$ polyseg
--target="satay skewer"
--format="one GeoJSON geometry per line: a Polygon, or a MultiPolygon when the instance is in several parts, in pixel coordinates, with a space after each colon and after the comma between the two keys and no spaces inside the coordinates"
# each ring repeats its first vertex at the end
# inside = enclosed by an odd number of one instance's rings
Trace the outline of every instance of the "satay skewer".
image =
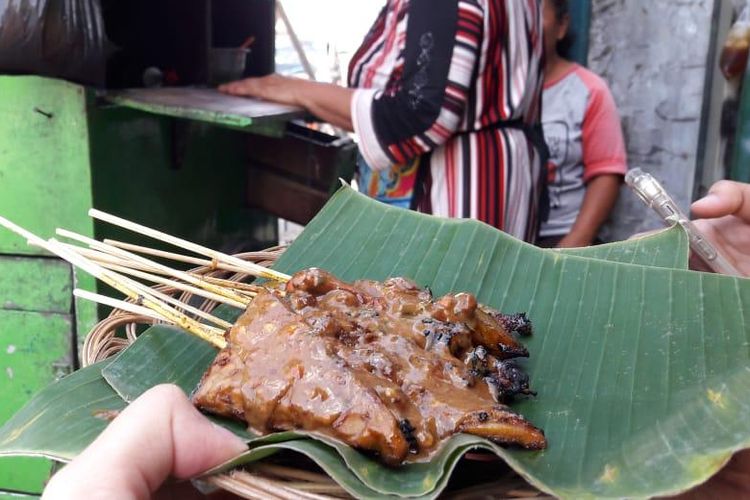
{"type": "Polygon", "coordinates": [[[140,256],[128,251],[117,248],[87,237],[64,229],[58,228],[56,231],[58,235],[63,236],[70,239],[87,245],[92,248],[124,259],[129,260],[160,270],[164,274],[168,275],[232,300],[240,303],[244,303],[245,297],[233,291],[204,281],[191,274],[173,269],[140,256]]]}
{"type": "Polygon", "coordinates": [[[123,274],[131,276],[154,283],[171,287],[175,289],[203,297],[207,299],[239,308],[245,309],[253,297],[248,296],[242,301],[237,301],[185,283],[168,279],[155,274],[159,270],[154,270],[146,266],[141,266],[136,263],[117,258],[102,252],[69,244],[63,244],[68,248],[98,263],[103,267],[123,274]]]}
{"type": "MultiPolygon", "coordinates": [[[[214,261],[186,256],[121,242],[114,240],[104,239],[103,243],[125,250],[146,255],[165,258],[177,261],[240,274],[247,274],[245,270],[221,263],[216,266],[214,261]]],[[[224,288],[228,288],[248,294],[252,297],[263,288],[262,286],[233,280],[196,274],[186,271],[190,274],[200,279],[224,288]]],[[[127,267],[157,274],[167,274],[160,270],[95,250],[84,249],[83,253],[89,252],[93,255],[97,253],[100,257],[95,256],[90,258],[104,262],[127,267]]]]}
{"type": "Polygon", "coordinates": [[[153,257],[159,257],[175,261],[198,266],[202,266],[238,273],[247,273],[247,270],[221,262],[183,255],[142,246],[104,238],[103,243],[138,254],[149,255],[153,257]]]}
{"type": "Polygon", "coordinates": [[[237,267],[251,275],[276,281],[287,282],[291,276],[240,259],[185,240],[121,218],[95,209],[90,209],[88,214],[94,218],[129,230],[178,247],[186,249],[197,254],[206,256],[221,262],[227,263],[237,267]]]}
{"type": "MultiPolygon", "coordinates": [[[[155,297],[175,307],[176,309],[184,311],[209,321],[220,328],[225,330],[233,327],[232,323],[226,321],[192,306],[169,295],[158,291],[145,285],[134,281],[133,284],[137,289],[149,293],[155,297]]],[[[105,263],[102,267],[123,274],[127,274],[130,269],[105,263]]],[[[156,283],[180,289],[185,285],[167,280],[162,280],[155,276],[152,277],[159,280],[156,283]]],[[[191,293],[200,292],[202,290],[189,287],[191,293]]],[[[210,299],[219,301],[221,297],[210,296],[210,299]]],[[[148,273],[138,273],[135,277],[139,277],[148,273]]]]}
{"type": "MultiPolygon", "coordinates": [[[[207,299],[232,306],[244,310],[251,301],[249,298],[246,303],[236,302],[206,291],[199,288],[178,282],[162,278],[158,276],[124,267],[105,263],[103,267],[114,271],[158,284],[168,286],[174,289],[200,296],[207,299]]],[[[185,304],[186,309],[195,314],[200,315],[197,309],[185,304]]],[[[231,324],[219,319],[220,326],[227,328],[231,327],[231,324]]],[[[175,303],[181,307],[185,303],[170,297],[175,303]]],[[[205,318],[212,321],[219,318],[209,318],[205,318]]]]}
{"type": "Polygon", "coordinates": [[[32,245],[39,247],[61,258],[121,292],[141,305],[145,306],[169,321],[221,349],[227,345],[221,330],[200,323],[153,297],[151,293],[139,291],[137,283],[112,271],[106,270],[94,262],[70,250],[57,240],[51,239],[47,241],[5,218],[0,216],[0,225],[19,235],[25,239],[32,245]]]}
{"type": "Polygon", "coordinates": [[[89,248],[63,243],[66,246],[88,258],[110,269],[144,279],[151,282],[169,286],[222,303],[241,308],[245,308],[249,302],[262,288],[261,286],[197,274],[188,271],[189,274],[201,280],[223,288],[233,289],[239,294],[246,296],[246,301],[239,302],[177,281],[170,280],[160,276],[169,276],[170,274],[159,269],[89,248]],[[131,271],[141,271],[141,276],[131,271]]]}
{"type": "Polygon", "coordinates": [[[228,279],[218,278],[210,276],[202,276],[202,279],[209,282],[226,288],[230,288],[253,297],[259,292],[265,288],[261,286],[228,279]]]}
{"type": "Polygon", "coordinates": [[[92,302],[105,305],[117,309],[147,317],[159,321],[165,321],[167,320],[150,309],[139,305],[105,296],[80,289],[73,289],[73,295],[75,296],[92,302]]]}
{"type": "Polygon", "coordinates": [[[150,291],[156,298],[160,299],[176,308],[206,320],[217,326],[223,330],[229,330],[233,325],[229,322],[208,313],[183,302],[167,294],[158,291],[144,285],[140,285],[145,289],[150,291]]]}
{"type": "Polygon", "coordinates": [[[196,335],[202,339],[220,348],[226,347],[226,341],[223,336],[223,330],[204,325],[173,308],[154,296],[154,290],[117,273],[106,269],[67,248],[55,239],[51,239],[46,242],[48,250],[103,282],[114,288],[135,301],[139,305],[147,306],[168,321],[196,335]]]}
{"type": "Polygon", "coordinates": [[[62,243],[63,245],[80,254],[100,264],[116,265],[154,274],[158,274],[166,276],[167,274],[162,271],[149,266],[119,257],[97,250],[72,244],[73,243],[62,243]]]}

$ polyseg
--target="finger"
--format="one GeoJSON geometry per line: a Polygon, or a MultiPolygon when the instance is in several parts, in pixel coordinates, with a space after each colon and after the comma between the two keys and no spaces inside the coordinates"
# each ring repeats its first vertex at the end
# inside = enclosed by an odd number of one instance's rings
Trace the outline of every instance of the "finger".
{"type": "Polygon", "coordinates": [[[87,492],[116,493],[113,497],[148,498],[168,477],[185,478],[191,477],[233,458],[247,449],[243,441],[226,430],[214,425],[197,411],[178,387],[163,384],[148,391],[126,408],[80,456],[53,478],[45,494],[51,490],[50,498],[74,498],[83,491],[79,488],[84,484],[87,492]]]}
{"type": "Polygon", "coordinates": [[[705,218],[714,218],[729,215],[736,215],[744,220],[750,222],[750,185],[731,181],[719,181],[712,186],[707,196],[695,202],[691,208],[696,217],[705,218]]]}
{"type": "Polygon", "coordinates": [[[241,80],[232,82],[220,85],[217,89],[222,92],[234,95],[243,95],[246,93],[249,81],[245,80],[241,80]]]}

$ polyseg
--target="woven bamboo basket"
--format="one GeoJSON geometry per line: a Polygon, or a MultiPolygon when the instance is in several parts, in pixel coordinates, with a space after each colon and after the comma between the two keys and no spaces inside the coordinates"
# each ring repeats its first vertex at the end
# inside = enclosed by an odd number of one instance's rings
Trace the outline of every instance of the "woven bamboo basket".
{"type": "MultiPolygon", "coordinates": [[[[300,499],[317,500],[352,498],[346,491],[307,459],[282,454],[281,458],[272,463],[260,463],[226,473],[205,478],[201,481],[206,485],[224,490],[244,498],[294,500],[300,499]]],[[[81,362],[84,367],[114,356],[135,341],[139,332],[159,321],[114,308],[109,316],[97,324],[86,336],[81,355],[81,362]]],[[[474,471],[480,462],[492,462],[493,470],[501,469],[499,475],[495,473],[482,479],[481,484],[471,485],[472,478],[465,484],[444,493],[443,498],[458,500],[516,498],[548,498],[532,487],[510,469],[501,467],[494,455],[467,455],[468,459],[477,461],[471,466],[474,471]]],[[[271,266],[284,251],[285,247],[275,247],[262,251],[237,254],[236,257],[265,266],[271,266]]],[[[210,266],[204,266],[189,270],[193,274],[242,282],[253,280],[248,275],[229,272],[210,266]]],[[[195,297],[191,293],[180,291],[168,286],[155,286],[154,289],[195,306],[195,297]]],[[[210,312],[218,306],[216,302],[198,297],[201,301],[197,307],[203,311],[210,312]]]]}

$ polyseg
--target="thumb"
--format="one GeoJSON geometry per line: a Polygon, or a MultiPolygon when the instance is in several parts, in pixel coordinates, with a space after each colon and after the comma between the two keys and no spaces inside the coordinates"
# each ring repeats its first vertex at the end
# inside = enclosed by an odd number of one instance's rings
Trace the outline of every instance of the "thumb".
{"type": "Polygon", "coordinates": [[[750,222],[750,185],[731,181],[719,181],[712,186],[707,196],[695,202],[691,208],[695,217],[700,218],[715,218],[730,215],[736,215],[744,220],[750,222]]]}
{"type": "Polygon", "coordinates": [[[160,385],[149,390],[127,407],[86,450],[52,479],[44,493],[46,498],[81,498],[88,495],[97,498],[149,498],[169,476],[182,479],[194,476],[233,458],[248,449],[243,441],[226,430],[218,427],[205,418],[194,408],[181,389],[173,385],[160,385]]]}

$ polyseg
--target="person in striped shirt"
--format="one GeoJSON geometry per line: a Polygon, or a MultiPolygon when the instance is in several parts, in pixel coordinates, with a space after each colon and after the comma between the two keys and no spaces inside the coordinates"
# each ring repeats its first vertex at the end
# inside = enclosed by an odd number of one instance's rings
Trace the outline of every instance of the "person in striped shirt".
{"type": "Polygon", "coordinates": [[[542,75],[542,16],[540,0],[388,0],[349,65],[349,88],[273,75],[224,84],[219,90],[236,95],[247,95],[304,107],[321,119],[358,134],[361,155],[360,170],[366,192],[381,199],[395,199],[420,211],[442,216],[478,219],[528,242],[536,240],[540,215],[544,208],[543,184],[545,147],[540,126],[542,75]]]}

